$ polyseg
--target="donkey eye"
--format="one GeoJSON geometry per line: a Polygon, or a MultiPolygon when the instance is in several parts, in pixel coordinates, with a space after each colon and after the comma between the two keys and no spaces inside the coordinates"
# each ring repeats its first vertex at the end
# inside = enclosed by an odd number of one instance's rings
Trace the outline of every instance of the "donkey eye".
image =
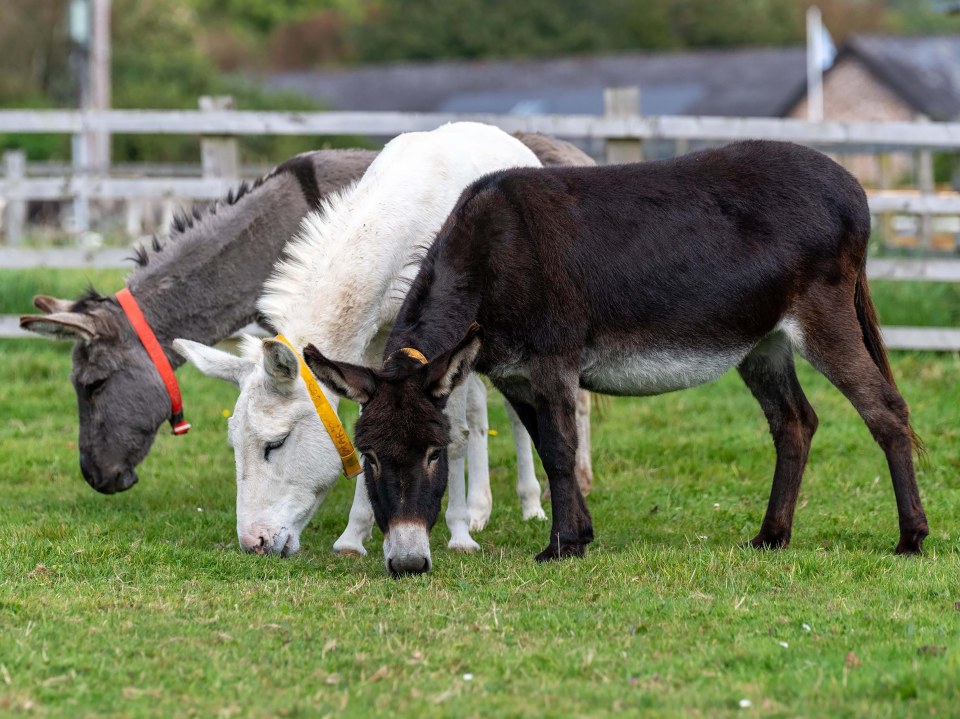
{"type": "Polygon", "coordinates": [[[441,449],[437,448],[430,451],[427,456],[427,460],[429,464],[433,464],[438,461],[441,455],[441,449]]]}
{"type": "Polygon", "coordinates": [[[265,448],[264,455],[264,460],[268,462],[271,451],[278,449],[283,446],[285,442],[287,437],[286,436],[281,439],[277,441],[268,443],[265,448]]]}
{"type": "Polygon", "coordinates": [[[97,392],[104,386],[106,382],[106,378],[102,378],[94,381],[86,385],[85,384],[85,389],[89,397],[97,392]]]}

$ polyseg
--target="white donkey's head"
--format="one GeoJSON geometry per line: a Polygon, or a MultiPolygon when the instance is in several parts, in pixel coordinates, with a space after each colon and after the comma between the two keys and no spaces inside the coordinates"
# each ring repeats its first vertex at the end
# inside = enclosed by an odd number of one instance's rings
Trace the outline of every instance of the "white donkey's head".
{"type": "MultiPolygon", "coordinates": [[[[299,371],[298,359],[289,347],[279,341],[246,338],[241,357],[181,338],[173,342],[174,348],[205,374],[225,380],[238,386],[241,391],[229,423],[228,437],[235,453],[237,483],[237,531],[241,547],[250,553],[291,555],[299,549],[301,533],[341,472],[342,464],[334,444],[318,416],[299,371]]],[[[324,390],[332,406],[336,406],[337,396],[324,390]]]]}

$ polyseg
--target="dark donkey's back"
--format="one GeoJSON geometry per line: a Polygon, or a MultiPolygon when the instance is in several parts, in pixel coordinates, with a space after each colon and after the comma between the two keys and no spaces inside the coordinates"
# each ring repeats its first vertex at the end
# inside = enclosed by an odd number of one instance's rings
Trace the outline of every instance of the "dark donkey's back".
{"type": "MultiPolygon", "coordinates": [[[[917,553],[928,530],[914,477],[908,412],[890,372],[863,272],[870,222],[865,194],[856,179],[824,155],[798,145],[770,142],[744,142],[671,160],[609,167],[503,171],[480,180],[465,192],[422,266],[388,342],[385,369],[357,428],[358,441],[369,437],[380,460],[403,444],[416,446],[422,427],[387,428],[398,421],[392,401],[376,399],[402,393],[404,407],[419,390],[421,408],[439,393],[438,376],[454,382],[474,363],[508,397],[534,438],[550,481],[553,509],[551,540],[539,560],[581,554],[593,536],[591,519],[570,472],[576,437],[571,411],[577,386],[612,394],[651,395],[702,384],[735,366],[767,415],[778,454],[770,502],[754,546],[779,547],[788,543],[802,474],[817,420],[798,383],[793,362],[794,347],[853,402],[887,455],[897,497],[901,534],[898,552],[917,553]],[[396,350],[411,346],[435,361],[420,369],[396,350]],[[372,441],[378,431],[388,437],[405,434],[391,449],[372,441]]],[[[386,501],[416,485],[406,470],[397,472],[386,501]]]]}
{"type": "MultiPolygon", "coordinates": [[[[857,180],[823,154],[787,143],[747,142],[671,160],[606,167],[504,172],[485,178],[463,196],[457,212],[457,228],[435,252],[439,262],[433,282],[442,281],[446,265],[467,267],[481,290],[477,319],[488,331],[480,366],[509,366],[512,355],[543,350],[577,351],[583,346],[583,385],[600,392],[656,394],[666,389],[658,384],[620,385],[600,370],[602,352],[668,351],[675,360],[687,356],[728,364],[728,358],[746,352],[780,323],[791,330],[801,295],[817,286],[837,286],[845,277],[851,293],[863,263],[871,225],[866,198],[857,180]]],[[[451,327],[450,345],[461,339],[463,327],[451,327]]]]}

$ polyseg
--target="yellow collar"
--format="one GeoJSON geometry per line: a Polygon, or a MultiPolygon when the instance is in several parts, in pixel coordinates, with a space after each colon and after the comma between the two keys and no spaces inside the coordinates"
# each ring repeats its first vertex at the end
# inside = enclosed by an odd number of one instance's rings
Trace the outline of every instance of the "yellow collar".
{"type": "Polygon", "coordinates": [[[421,364],[427,364],[428,362],[427,358],[423,353],[416,349],[407,347],[399,349],[400,352],[413,359],[417,361],[421,364]]]}
{"type": "Polygon", "coordinates": [[[319,416],[335,446],[341,459],[345,476],[351,478],[360,474],[362,470],[357,454],[339,418],[322,391],[317,380],[300,355],[285,336],[279,334],[274,338],[283,343],[291,349],[298,360],[300,368],[300,373],[306,385],[309,394],[319,416]]]}

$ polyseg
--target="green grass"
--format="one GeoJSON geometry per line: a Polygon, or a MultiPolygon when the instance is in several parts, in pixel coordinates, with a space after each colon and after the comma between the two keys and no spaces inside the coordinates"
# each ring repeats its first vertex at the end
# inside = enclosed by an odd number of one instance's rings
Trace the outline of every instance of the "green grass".
{"type": "Polygon", "coordinates": [[[656,398],[609,400],[594,417],[596,487],[589,499],[598,537],[583,560],[540,566],[531,559],[546,541],[546,525],[521,523],[512,487],[515,461],[502,405],[491,401],[494,513],[475,556],[450,554],[442,521],[433,534],[435,570],[428,576],[393,581],[384,574],[377,532],[364,560],[334,557],[330,546],[345,524],[354,486],[342,480],[302,537],[303,553],[285,560],[244,555],[235,546],[233,454],[226,444],[223,411],[233,406],[234,390],[187,367],[180,374],[193,431],[184,438],[161,435],[133,491],[113,497],[97,496],[78,476],[74,398],[68,386],[69,346],[40,340],[0,341],[0,535],[0,715],[69,716],[367,716],[377,711],[404,716],[811,716],[956,716],[960,705],[960,488],[960,358],[897,353],[893,364],[930,452],[930,464],[918,475],[932,530],[924,558],[894,557],[897,527],[893,494],[883,457],[848,403],[807,365],[800,378],[821,420],[801,494],[792,547],[774,554],[739,547],[760,526],[775,458],[760,410],[734,374],[703,388],[656,398]]]}
{"type": "MultiPolygon", "coordinates": [[[[871,284],[871,291],[880,316],[885,324],[942,327],[960,327],[960,283],[949,283],[877,281],[871,284]]],[[[16,314],[33,312],[32,298],[36,294],[45,294],[65,298],[74,298],[91,285],[104,294],[114,292],[122,287],[127,270],[62,270],[39,269],[35,270],[0,270],[0,314],[16,314]]]]}
{"type": "Polygon", "coordinates": [[[38,312],[31,301],[36,294],[43,294],[66,299],[76,298],[89,287],[93,287],[104,294],[115,292],[123,287],[123,283],[128,271],[121,269],[63,269],[40,268],[34,269],[0,270],[0,314],[21,314],[38,312]]]}

